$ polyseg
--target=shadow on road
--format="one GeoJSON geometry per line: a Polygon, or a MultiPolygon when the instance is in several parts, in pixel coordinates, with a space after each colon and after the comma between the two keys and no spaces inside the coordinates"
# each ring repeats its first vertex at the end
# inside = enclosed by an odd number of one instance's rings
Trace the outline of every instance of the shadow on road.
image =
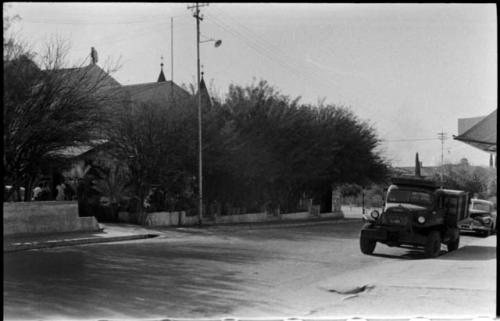
{"type": "MultiPolygon", "coordinates": [[[[485,246],[467,245],[453,252],[449,252],[445,250],[441,250],[440,256],[434,259],[445,260],[455,260],[459,261],[476,260],[489,260],[496,259],[496,247],[489,246],[485,246]]],[[[373,253],[372,256],[384,258],[404,260],[414,260],[429,259],[423,251],[411,250],[401,255],[399,255],[380,253],[373,253]]]]}
{"type": "MultiPolygon", "coordinates": [[[[377,257],[393,259],[406,260],[415,260],[428,259],[423,251],[413,250],[411,250],[406,253],[401,255],[395,255],[379,253],[373,253],[372,255],[377,257]]],[[[441,255],[445,254],[447,252],[445,251],[441,251],[441,255]]]]}
{"type": "MultiPolygon", "coordinates": [[[[51,316],[61,315],[72,318],[84,315],[88,317],[116,317],[116,313],[121,313],[130,317],[139,318],[180,313],[186,313],[186,302],[190,302],[194,309],[187,314],[194,317],[229,313],[239,305],[249,303],[238,299],[246,289],[238,286],[243,280],[244,276],[240,275],[238,266],[248,266],[256,263],[257,253],[251,250],[235,250],[206,247],[167,247],[163,244],[145,243],[132,246],[125,244],[119,244],[44,251],[31,251],[4,256],[4,306],[8,307],[3,316],[11,318],[36,318],[40,315],[51,316]],[[75,302],[80,302],[75,308],[75,302]]],[[[251,289],[255,280],[246,280],[246,286],[251,289]]],[[[252,302],[257,306],[266,302],[252,302]]]]}
{"type": "MultiPolygon", "coordinates": [[[[236,237],[240,239],[253,241],[272,238],[274,240],[301,242],[318,239],[329,239],[333,238],[350,240],[359,238],[359,232],[363,224],[362,220],[348,220],[348,222],[337,223],[325,222],[324,224],[309,226],[293,225],[269,227],[271,226],[265,226],[261,227],[245,225],[229,227],[225,226],[221,228],[214,228],[207,232],[213,235],[236,237]]],[[[193,233],[190,230],[186,233],[193,233]]]]}
{"type": "Polygon", "coordinates": [[[443,260],[455,260],[459,261],[476,260],[489,260],[496,259],[496,247],[488,246],[482,246],[468,245],[448,254],[444,256],[438,257],[438,259],[443,260]]]}

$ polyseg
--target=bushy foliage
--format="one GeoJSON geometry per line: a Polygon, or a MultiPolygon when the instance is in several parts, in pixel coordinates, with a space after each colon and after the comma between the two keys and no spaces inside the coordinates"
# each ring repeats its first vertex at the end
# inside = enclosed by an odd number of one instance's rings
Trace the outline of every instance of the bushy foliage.
{"type": "MultiPolygon", "coordinates": [[[[292,99],[277,92],[272,86],[263,81],[246,87],[231,85],[225,100],[216,100],[203,108],[203,156],[204,202],[206,208],[224,214],[235,208],[242,212],[262,211],[266,206],[269,210],[278,207],[284,212],[296,210],[301,198],[315,198],[317,203],[323,202],[325,207],[330,206],[332,186],[350,182],[363,184],[383,179],[386,174],[386,165],[374,151],[378,141],[373,129],[366,123],[359,121],[349,109],[332,106],[316,106],[299,104],[299,99],[292,99]]],[[[114,141],[121,156],[129,165],[133,177],[137,179],[136,186],[143,189],[142,197],[151,186],[161,191],[172,209],[196,204],[198,150],[196,101],[192,100],[176,106],[163,106],[145,105],[133,107],[121,120],[114,141]]]]}
{"type": "MultiPolygon", "coordinates": [[[[205,138],[220,142],[216,147],[207,150],[207,168],[220,171],[208,172],[207,183],[210,187],[207,192],[208,198],[235,203],[242,207],[258,210],[256,207],[270,201],[278,202],[283,211],[293,211],[298,204],[298,200],[305,195],[316,199],[319,203],[325,196],[330,199],[332,185],[349,182],[366,183],[382,179],[386,173],[386,167],[383,161],[374,151],[378,142],[373,129],[367,123],[359,121],[349,109],[333,106],[316,106],[299,104],[299,99],[293,99],[278,92],[264,81],[246,87],[231,86],[224,102],[210,111],[212,119],[219,121],[208,128],[210,135],[205,138]]],[[[327,200],[324,205],[332,202],[327,200]]]]}
{"type": "Polygon", "coordinates": [[[107,76],[104,71],[97,75],[88,65],[84,68],[70,69],[65,68],[64,58],[68,49],[64,41],[56,39],[46,44],[45,52],[35,53],[14,38],[4,38],[4,94],[3,98],[4,158],[5,182],[14,186],[13,191],[23,185],[29,192],[44,169],[45,164],[65,163],[58,153],[66,148],[89,143],[101,137],[101,129],[110,123],[107,121],[111,118],[106,109],[119,101],[119,93],[108,89],[105,81],[107,76]]]}
{"type": "MultiPolygon", "coordinates": [[[[497,173],[496,168],[490,167],[471,166],[466,159],[462,159],[458,164],[445,164],[443,170],[443,186],[446,188],[468,191],[471,195],[475,195],[480,198],[487,199],[496,196],[496,189],[497,173]]],[[[436,182],[441,183],[441,172],[440,170],[435,173],[433,178],[436,182]]]]}
{"type": "Polygon", "coordinates": [[[196,174],[197,164],[197,127],[195,106],[190,100],[169,106],[158,105],[150,103],[134,104],[123,109],[121,113],[114,118],[114,126],[107,131],[110,138],[111,153],[128,167],[132,185],[142,206],[144,204],[152,190],[156,190],[154,195],[163,194],[162,200],[154,201],[153,207],[158,210],[175,210],[181,208],[191,207],[193,200],[192,183],[196,174]]]}
{"type": "Polygon", "coordinates": [[[347,184],[340,186],[339,190],[343,198],[341,202],[345,205],[351,205],[368,207],[382,207],[385,199],[385,194],[387,185],[382,183],[380,184],[373,184],[364,188],[356,184],[347,184]]]}

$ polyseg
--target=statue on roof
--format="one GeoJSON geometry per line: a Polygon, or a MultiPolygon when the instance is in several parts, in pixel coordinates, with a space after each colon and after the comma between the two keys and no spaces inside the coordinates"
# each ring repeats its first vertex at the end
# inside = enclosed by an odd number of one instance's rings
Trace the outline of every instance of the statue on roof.
{"type": "Polygon", "coordinates": [[[96,49],[93,47],[91,47],[91,62],[92,64],[96,64],[98,61],[98,55],[96,49]]]}

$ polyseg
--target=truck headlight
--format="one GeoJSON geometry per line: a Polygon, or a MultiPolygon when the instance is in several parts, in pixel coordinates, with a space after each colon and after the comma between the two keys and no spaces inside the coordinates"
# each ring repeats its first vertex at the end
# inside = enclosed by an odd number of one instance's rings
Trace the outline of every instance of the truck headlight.
{"type": "Polygon", "coordinates": [[[377,219],[379,216],[379,212],[377,210],[373,210],[370,214],[373,219],[377,219]]]}
{"type": "Polygon", "coordinates": [[[426,220],[424,216],[419,216],[418,219],[417,219],[420,224],[426,223],[425,222],[426,220]]]}
{"type": "Polygon", "coordinates": [[[484,220],[483,218],[483,222],[488,225],[493,221],[489,218],[485,218],[484,220]]]}

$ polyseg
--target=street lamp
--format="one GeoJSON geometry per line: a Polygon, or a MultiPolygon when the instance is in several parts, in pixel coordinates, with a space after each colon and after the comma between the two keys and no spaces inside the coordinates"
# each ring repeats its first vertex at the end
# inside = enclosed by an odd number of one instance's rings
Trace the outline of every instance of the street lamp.
{"type": "Polygon", "coordinates": [[[217,40],[211,38],[211,39],[204,40],[200,41],[200,43],[213,42],[214,42],[214,47],[216,48],[218,47],[222,44],[222,40],[219,39],[217,40]]]}

